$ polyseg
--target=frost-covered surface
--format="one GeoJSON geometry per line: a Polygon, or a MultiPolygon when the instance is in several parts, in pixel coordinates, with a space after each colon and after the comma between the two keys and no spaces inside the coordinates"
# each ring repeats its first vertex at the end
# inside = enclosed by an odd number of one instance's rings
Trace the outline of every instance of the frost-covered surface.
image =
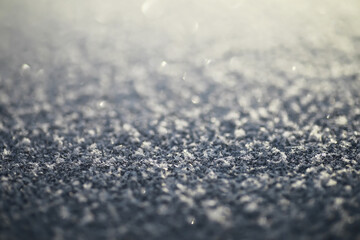
{"type": "Polygon", "coordinates": [[[129,1],[16,1],[0,2],[0,239],[355,239],[360,237],[360,7],[358,1],[285,1],[167,1],[163,0],[129,1]]]}

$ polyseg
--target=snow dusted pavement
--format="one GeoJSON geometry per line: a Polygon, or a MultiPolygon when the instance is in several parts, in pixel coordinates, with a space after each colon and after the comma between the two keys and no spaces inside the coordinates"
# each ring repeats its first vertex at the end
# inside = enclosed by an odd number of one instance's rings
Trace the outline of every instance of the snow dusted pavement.
{"type": "Polygon", "coordinates": [[[271,1],[202,0],[90,1],[39,1],[2,0],[0,4],[0,239],[259,239],[360,239],[360,4],[357,0],[271,1]]]}

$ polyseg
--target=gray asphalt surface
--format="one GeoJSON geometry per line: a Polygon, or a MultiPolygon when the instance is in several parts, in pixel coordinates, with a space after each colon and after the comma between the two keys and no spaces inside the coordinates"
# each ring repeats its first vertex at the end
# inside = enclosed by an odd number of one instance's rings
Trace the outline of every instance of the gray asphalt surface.
{"type": "Polygon", "coordinates": [[[254,4],[250,1],[165,1],[161,0],[135,1],[62,1],[55,2],[41,0],[34,2],[0,0],[0,239],[360,239],[360,5],[358,1],[258,1],[254,4]]]}

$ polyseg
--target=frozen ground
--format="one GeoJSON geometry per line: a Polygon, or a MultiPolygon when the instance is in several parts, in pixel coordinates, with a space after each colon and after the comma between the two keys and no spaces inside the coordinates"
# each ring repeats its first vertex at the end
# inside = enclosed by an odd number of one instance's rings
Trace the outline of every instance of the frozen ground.
{"type": "Polygon", "coordinates": [[[167,1],[163,0],[131,1],[23,1],[1,0],[0,8],[0,239],[360,239],[360,4],[358,0],[258,1],[167,1]]]}

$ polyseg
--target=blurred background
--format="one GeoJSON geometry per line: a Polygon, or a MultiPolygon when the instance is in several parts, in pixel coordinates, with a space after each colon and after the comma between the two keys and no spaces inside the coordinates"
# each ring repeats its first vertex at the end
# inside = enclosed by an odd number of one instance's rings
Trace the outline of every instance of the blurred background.
{"type": "MultiPolygon", "coordinates": [[[[4,87],[19,101],[27,102],[34,94],[45,103],[72,101],[83,93],[95,101],[102,102],[104,95],[118,97],[116,101],[123,100],[124,105],[126,92],[133,97],[139,96],[150,101],[152,111],[169,112],[192,103],[207,99],[212,88],[221,88],[229,94],[243,94],[243,99],[233,100],[247,106],[253,97],[255,102],[269,94],[269,84],[280,88],[291,85],[295,78],[306,80],[317,77],[317,81],[330,76],[334,77],[356,73],[357,66],[353,59],[358,57],[360,29],[359,24],[360,3],[356,0],[347,0],[340,3],[334,0],[296,1],[275,0],[265,1],[226,0],[222,1],[190,1],[186,0],[172,1],[158,0],[110,1],[49,1],[45,0],[29,1],[18,1],[2,0],[0,4],[0,78],[4,87]],[[14,73],[20,74],[22,78],[12,77],[14,73]],[[339,57],[336,52],[340,52],[344,56],[339,57]],[[16,90],[19,85],[25,87],[16,90]]],[[[7,95],[1,95],[0,101],[7,103],[7,95]]]]}

